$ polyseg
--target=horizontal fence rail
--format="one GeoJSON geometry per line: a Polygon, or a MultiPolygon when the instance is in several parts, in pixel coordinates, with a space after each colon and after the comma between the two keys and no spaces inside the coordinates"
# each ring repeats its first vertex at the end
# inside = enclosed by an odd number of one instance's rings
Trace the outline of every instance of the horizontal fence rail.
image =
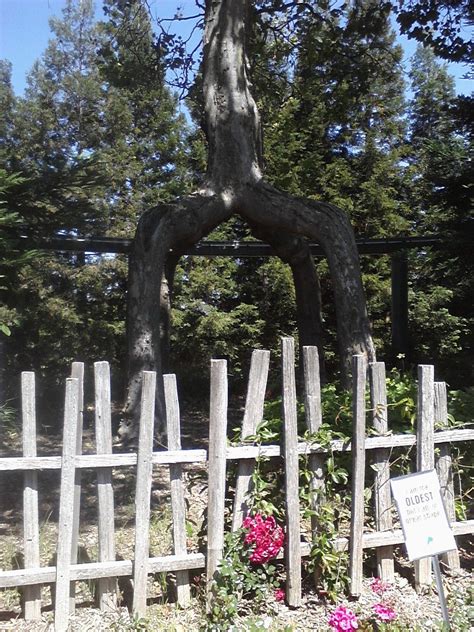
{"type": "MultiPolygon", "coordinates": [[[[137,454],[132,452],[125,454],[118,453],[109,455],[83,454],[74,458],[76,469],[86,469],[132,467],[137,465],[137,454]]],[[[0,471],[55,470],[61,470],[62,457],[56,456],[38,456],[36,457],[0,457],[0,471]]],[[[184,449],[176,450],[153,452],[152,461],[153,465],[169,465],[179,463],[206,463],[208,459],[208,451],[204,449],[184,449]]],[[[247,445],[226,447],[226,460],[252,459],[263,457],[278,457],[282,455],[281,446],[274,444],[267,445],[247,445]]],[[[417,444],[416,434],[402,434],[383,437],[369,437],[365,439],[364,445],[366,450],[373,450],[383,448],[413,447],[417,444]]],[[[332,452],[351,452],[352,446],[351,441],[331,440],[328,448],[316,443],[304,442],[298,442],[297,449],[299,455],[320,454],[326,454],[332,452]]],[[[454,443],[474,440],[474,428],[438,431],[434,435],[434,444],[454,443]]]]}

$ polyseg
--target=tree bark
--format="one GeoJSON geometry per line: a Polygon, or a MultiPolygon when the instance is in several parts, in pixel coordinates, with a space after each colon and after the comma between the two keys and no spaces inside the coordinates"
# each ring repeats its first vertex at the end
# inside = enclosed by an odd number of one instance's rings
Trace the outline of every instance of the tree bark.
{"type": "Polygon", "coordinates": [[[327,257],[333,282],[336,307],[338,336],[343,382],[348,386],[351,369],[351,355],[365,354],[371,362],[376,357],[371,335],[361,275],[357,248],[353,231],[346,214],[336,206],[326,203],[300,199],[279,191],[261,179],[255,186],[247,187],[240,214],[252,222],[297,235],[304,236],[320,243],[327,257]]]}
{"type": "MultiPolygon", "coordinates": [[[[159,206],[145,213],[139,222],[130,263],[128,324],[129,328],[129,384],[125,411],[127,416],[136,417],[140,394],[141,370],[155,370],[161,376],[162,370],[162,320],[166,315],[160,290],[169,251],[192,245],[233,214],[240,214],[255,231],[265,235],[292,267],[298,300],[299,319],[305,344],[316,342],[321,349],[322,329],[320,313],[320,295],[318,279],[304,238],[320,242],[327,256],[334,285],[342,374],[347,384],[350,373],[352,355],[363,353],[372,362],[375,358],[361,279],[357,248],[350,222],[342,210],[330,204],[300,199],[279,191],[264,181],[261,168],[261,131],[257,107],[251,94],[246,53],[246,24],[249,6],[247,0],[207,0],[206,5],[203,58],[203,83],[208,145],[208,167],[206,183],[202,191],[171,204],[159,206]],[[290,244],[299,244],[299,252],[288,251],[290,244]]],[[[157,389],[157,415],[159,428],[164,426],[163,390],[160,384],[157,389]]]]}
{"type": "Polygon", "coordinates": [[[325,337],[322,315],[321,289],[319,279],[313,258],[311,254],[307,240],[284,232],[266,229],[261,226],[252,226],[252,234],[259,239],[270,244],[281,260],[291,266],[295,290],[300,357],[302,358],[302,346],[318,346],[321,379],[325,381],[324,341],[325,337]]]}
{"type": "Polygon", "coordinates": [[[167,205],[161,205],[145,213],[140,219],[133,244],[129,265],[127,332],[128,348],[128,374],[127,397],[124,409],[124,423],[122,427],[122,437],[126,440],[128,433],[127,421],[136,419],[139,411],[141,388],[141,372],[145,370],[155,370],[159,377],[156,390],[157,403],[156,412],[158,428],[164,428],[164,395],[161,377],[162,373],[162,335],[164,330],[162,321],[168,317],[166,300],[162,293],[162,281],[164,277],[170,249],[179,250],[197,242],[215,227],[230,217],[231,212],[226,202],[218,195],[211,195],[209,191],[205,194],[197,194],[167,205]]]}

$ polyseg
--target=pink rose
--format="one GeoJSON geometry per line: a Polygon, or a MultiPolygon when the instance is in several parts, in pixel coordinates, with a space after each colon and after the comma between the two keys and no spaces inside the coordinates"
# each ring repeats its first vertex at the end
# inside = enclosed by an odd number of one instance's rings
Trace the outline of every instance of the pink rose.
{"type": "Polygon", "coordinates": [[[284,532],[282,528],[276,524],[275,519],[271,516],[267,518],[263,518],[260,513],[247,517],[243,522],[243,527],[248,530],[243,543],[255,546],[250,556],[250,562],[257,564],[262,564],[277,556],[284,542],[284,532]]]}

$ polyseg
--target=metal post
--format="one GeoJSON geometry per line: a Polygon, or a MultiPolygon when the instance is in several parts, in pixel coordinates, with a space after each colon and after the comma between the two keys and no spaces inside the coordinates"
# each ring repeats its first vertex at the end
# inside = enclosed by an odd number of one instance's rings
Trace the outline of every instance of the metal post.
{"type": "Polygon", "coordinates": [[[392,350],[395,358],[401,353],[406,357],[408,350],[408,263],[406,250],[394,254],[391,258],[391,291],[392,295],[391,306],[392,336],[392,350]]]}
{"type": "Polygon", "coordinates": [[[438,593],[443,619],[446,625],[446,628],[448,632],[451,630],[448,611],[441,574],[439,559],[437,555],[432,556],[432,563],[434,575],[438,593]]]}

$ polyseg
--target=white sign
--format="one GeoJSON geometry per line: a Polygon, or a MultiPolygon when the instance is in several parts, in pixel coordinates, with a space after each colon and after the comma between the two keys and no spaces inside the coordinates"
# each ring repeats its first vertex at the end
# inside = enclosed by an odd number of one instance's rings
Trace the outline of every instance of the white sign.
{"type": "Polygon", "coordinates": [[[442,499],[439,481],[435,471],[432,470],[395,478],[390,481],[392,492],[398,511],[406,544],[408,556],[410,561],[456,549],[456,543],[447,516],[442,499]]]}

